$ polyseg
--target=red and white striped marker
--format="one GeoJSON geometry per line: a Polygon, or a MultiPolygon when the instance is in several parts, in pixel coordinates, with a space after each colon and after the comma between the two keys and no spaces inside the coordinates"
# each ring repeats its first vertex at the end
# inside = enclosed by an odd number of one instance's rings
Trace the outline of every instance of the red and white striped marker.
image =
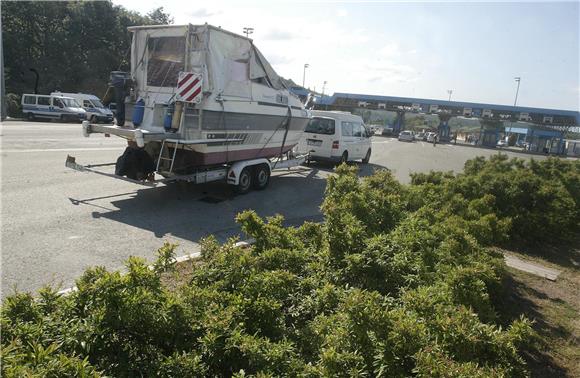
{"type": "Polygon", "coordinates": [[[180,72],[179,74],[177,88],[177,100],[192,103],[200,103],[202,96],[202,75],[190,72],[180,72]]]}

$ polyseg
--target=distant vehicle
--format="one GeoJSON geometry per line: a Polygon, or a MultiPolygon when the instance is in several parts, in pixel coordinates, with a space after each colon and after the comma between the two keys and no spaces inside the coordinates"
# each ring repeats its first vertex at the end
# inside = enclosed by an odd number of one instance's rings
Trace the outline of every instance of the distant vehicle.
{"type": "Polygon", "coordinates": [[[370,130],[366,128],[361,117],[346,112],[326,111],[312,111],[312,118],[306,127],[297,148],[298,152],[310,152],[310,160],[324,160],[338,162],[346,162],[361,159],[364,164],[369,162],[371,154],[371,134],[370,130]]]}
{"type": "Polygon", "coordinates": [[[103,105],[97,96],[89,94],[79,93],[71,93],[53,92],[50,96],[59,96],[73,98],[79,103],[86,112],[86,119],[93,123],[102,122],[111,123],[114,117],[112,111],[103,105]]]}
{"type": "Polygon", "coordinates": [[[73,120],[80,121],[86,119],[86,112],[76,100],[69,97],[48,95],[28,94],[23,94],[21,103],[22,105],[22,111],[26,118],[31,121],[38,119],[56,119],[64,122],[73,120]]]}
{"type": "Polygon", "coordinates": [[[427,132],[426,141],[429,142],[433,142],[437,136],[437,134],[433,132],[429,132],[428,134],[427,132]]]}
{"type": "Polygon", "coordinates": [[[413,132],[408,130],[406,130],[399,133],[398,140],[400,141],[404,141],[413,142],[415,138],[413,132]]]}
{"type": "Polygon", "coordinates": [[[416,140],[420,140],[425,141],[426,139],[426,135],[428,135],[424,132],[420,132],[416,134],[415,137],[416,140]]]}
{"type": "Polygon", "coordinates": [[[508,145],[507,141],[503,140],[505,139],[501,139],[497,142],[496,146],[500,148],[507,147],[508,145]]]}
{"type": "Polygon", "coordinates": [[[383,129],[381,133],[381,135],[386,136],[392,136],[394,133],[394,129],[391,127],[383,127],[383,129]]]}

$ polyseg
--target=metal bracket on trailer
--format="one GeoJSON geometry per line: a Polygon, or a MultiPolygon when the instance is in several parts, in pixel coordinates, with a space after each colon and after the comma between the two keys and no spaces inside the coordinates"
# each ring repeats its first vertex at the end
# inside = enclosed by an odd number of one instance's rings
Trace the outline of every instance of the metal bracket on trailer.
{"type": "Polygon", "coordinates": [[[111,163],[88,165],[84,166],[76,163],[76,158],[72,156],[67,155],[65,166],[71,169],[82,172],[88,172],[98,174],[104,176],[121,180],[149,187],[154,187],[158,184],[163,182],[172,181],[168,179],[149,181],[141,181],[128,178],[109,173],[103,172],[92,168],[98,167],[113,166],[117,163],[111,163]]]}

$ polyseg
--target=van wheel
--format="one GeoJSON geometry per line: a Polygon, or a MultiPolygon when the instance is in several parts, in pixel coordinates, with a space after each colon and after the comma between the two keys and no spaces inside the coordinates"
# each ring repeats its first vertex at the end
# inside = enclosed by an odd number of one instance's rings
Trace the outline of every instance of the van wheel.
{"type": "Polygon", "coordinates": [[[245,194],[249,192],[252,186],[252,175],[251,168],[249,167],[245,167],[241,172],[240,174],[238,186],[237,184],[236,188],[236,192],[239,194],[245,194]]]}
{"type": "Polygon", "coordinates": [[[349,162],[348,161],[348,152],[346,151],[344,151],[342,155],[340,160],[340,164],[345,163],[349,162]]]}
{"type": "Polygon", "coordinates": [[[261,190],[265,189],[269,185],[270,171],[269,167],[265,164],[261,164],[256,166],[254,171],[254,175],[253,184],[254,189],[261,190]]]}
{"type": "Polygon", "coordinates": [[[369,149],[366,154],[365,156],[366,157],[362,159],[362,161],[364,164],[368,164],[370,160],[371,154],[371,149],[369,149]]]}
{"type": "Polygon", "coordinates": [[[33,113],[27,113],[27,120],[30,121],[34,121],[35,119],[35,117],[33,113]]]}
{"type": "Polygon", "coordinates": [[[94,115],[90,117],[90,123],[98,123],[97,119],[98,118],[94,115]]]}

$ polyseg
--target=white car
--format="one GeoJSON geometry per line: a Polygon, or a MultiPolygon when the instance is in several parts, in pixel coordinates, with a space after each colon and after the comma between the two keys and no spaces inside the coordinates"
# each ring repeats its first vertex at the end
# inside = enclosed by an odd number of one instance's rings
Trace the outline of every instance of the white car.
{"type": "Polygon", "coordinates": [[[312,111],[312,118],[307,126],[299,143],[297,149],[300,152],[310,152],[310,160],[324,160],[338,162],[344,162],[357,160],[361,159],[363,163],[368,163],[371,155],[371,131],[367,129],[361,117],[347,112],[329,111],[312,111]]]}
{"type": "Polygon", "coordinates": [[[508,143],[504,140],[502,139],[498,141],[496,146],[500,148],[507,147],[508,145],[508,143]]]}
{"type": "Polygon", "coordinates": [[[400,131],[398,138],[399,141],[404,141],[413,142],[415,138],[414,139],[414,134],[412,131],[406,130],[401,132],[400,131]]]}
{"type": "Polygon", "coordinates": [[[433,132],[428,132],[430,133],[427,133],[426,141],[429,142],[433,142],[437,136],[437,134],[433,132]]]}

